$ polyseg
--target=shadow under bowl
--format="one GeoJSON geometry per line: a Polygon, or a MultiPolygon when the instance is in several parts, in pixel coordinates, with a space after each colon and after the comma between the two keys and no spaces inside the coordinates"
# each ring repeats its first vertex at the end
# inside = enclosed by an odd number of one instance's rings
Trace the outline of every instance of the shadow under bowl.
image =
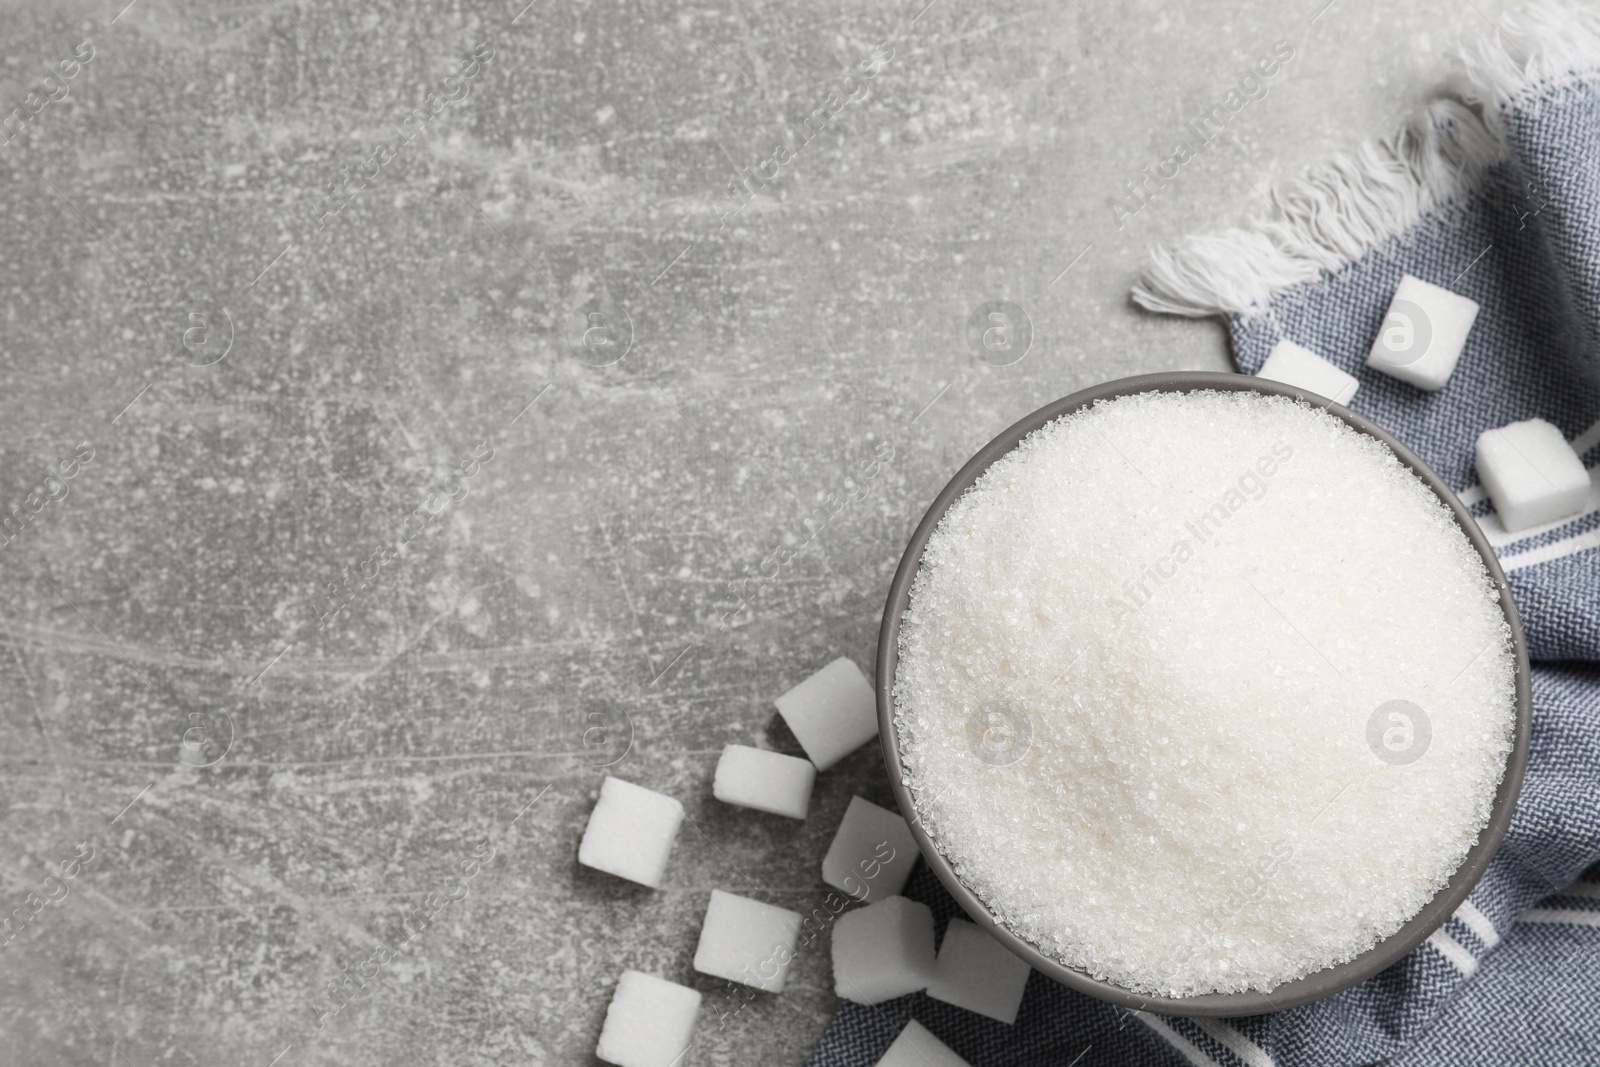
{"type": "Polygon", "coordinates": [[[1287,396],[1320,406],[1358,431],[1380,441],[1444,503],[1481,558],[1498,591],[1500,605],[1511,630],[1515,660],[1516,719],[1513,744],[1487,825],[1445,887],[1396,932],[1356,958],[1275,987],[1270,994],[1254,990],[1175,997],[1142,995],[1064,964],[994,920],[986,905],[959,878],[919,820],[907,818],[924,859],[960,906],[1035,970],[1070,988],[1115,1005],[1169,1015],[1235,1017],[1288,1009],[1330,996],[1376,975],[1411,952],[1461,906],[1486,869],[1510,825],[1527,764],[1531,715],[1529,665],[1521,623],[1508,583],[1488,541],[1453,491],[1412,451],[1370,421],[1316,394],[1259,377],[1214,372],[1169,372],[1118,379],[1074,393],[1033,412],[1004,431],[970,459],[934,500],[909,542],[889,590],[880,634],[876,675],[876,697],[882,744],[891,786],[902,814],[916,811],[909,787],[905,784],[893,699],[901,622],[928,541],[950,505],[967,491],[989,466],[1034,431],[1052,421],[1103,400],[1156,391],[1183,393],[1210,390],[1287,396]]]}

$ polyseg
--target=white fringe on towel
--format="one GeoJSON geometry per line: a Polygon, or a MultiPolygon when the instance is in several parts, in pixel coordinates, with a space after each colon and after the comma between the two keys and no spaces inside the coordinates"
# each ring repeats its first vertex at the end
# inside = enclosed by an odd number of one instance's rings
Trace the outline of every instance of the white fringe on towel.
{"type": "Polygon", "coordinates": [[[1505,106],[1530,91],[1550,87],[1594,72],[1600,65],[1600,9],[1544,1],[1524,11],[1504,16],[1489,37],[1477,35],[1464,41],[1457,52],[1467,82],[1460,92],[1467,101],[1480,107],[1490,126],[1498,132],[1498,119],[1505,106]]]}
{"type": "Polygon", "coordinates": [[[1489,37],[1470,39],[1459,50],[1463,78],[1456,98],[1436,100],[1393,135],[1334,158],[1273,193],[1273,215],[1250,228],[1189,237],[1173,248],[1155,248],[1132,294],[1137,303],[1152,311],[1195,317],[1261,313],[1276,292],[1336,270],[1415,224],[1424,213],[1476,187],[1487,167],[1505,156],[1498,118],[1502,107],[1525,93],[1600,68],[1600,10],[1544,2],[1523,13],[1506,15],[1489,37]]]}

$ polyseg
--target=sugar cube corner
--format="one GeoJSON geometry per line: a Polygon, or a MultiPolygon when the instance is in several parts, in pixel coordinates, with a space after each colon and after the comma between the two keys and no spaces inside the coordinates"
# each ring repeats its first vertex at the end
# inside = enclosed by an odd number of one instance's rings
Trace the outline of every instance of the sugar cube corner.
{"type": "Polygon", "coordinates": [[[847,658],[840,656],[777,698],[775,703],[780,714],[818,771],[825,771],[847,755],[878,735],[876,699],[872,686],[858,666],[847,658]]]}
{"type": "Polygon", "coordinates": [[[932,982],[936,958],[933,915],[929,906],[897,895],[845,913],[836,920],[832,934],[832,960],[836,992],[840,998],[870,1006],[926,988],[932,982]]]}
{"type": "Polygon", "coordinates": [[[580,864],[653,888],[659,887],[684,814],[681,803],[674,798],[608,775],[602,783],[599,798],[591,814],[579,847],[578,860],[580,864]]]}
{"type": "Polygon", "coordinates": [[[1445,385],[1456,367],[1479,310],[1475,301],[1407,274],[1400,280],[1365,365],[1425,391],[1437,391],[1445,385]]]}
{"type": "Polygon", "coordinates": [[[969,1067],[966,1061],[915,1020],[908,1020],[907,1024],[874,1067],[969,1067]]]}
{"type": "Polygon", "coordinates": [[[989,933],[970,921],[953,918],[948,925],[936,961],[933,980],[927,991],[930,997],[988,1017],[1009,1025],[1015,1022],[1031,970],[1026,962],[1012,953],[989,933]]]}
{"type": "Polygon", "coordinates": [[[1503,528],[1510,533],[1558,521],[1584,511],[1591,494],[1591,479],[1580,458],[1555,425],[1537,417],[1482,432],[1477,438],[1475,450],[1476,470],[1503,528]]]}
{"type": "Polygon", "coordinates": [[[620,977],[607,1010],[595,1054],[601,1061],[621,1067],[675,1067],[689,1046],[702,998],[698,991],[639,971],[625,970],[620,977]]]}
{"type": "Polygon", "coordinates": [[[1326,398],[1337,404],[1347,404],[1359,387],[1359,380],[1313,351],[1290,340],[1284,339],[1276,342],[1256,376],[1292,386],[1326,398]]]}
{"type": "Polygon", "coordinates": [[[857,900],[875,900],[901,893],[919,856],[915,840],[903,817],[857,796],[853,796],[822,863],[822,881],[857,900]]]}
{"type": "Polygon", "coordinates": [[[724,803],[801,820],[806,819],[817,768],[808,760],[737,744],[728,744],[723,750],[714,773],[713,796],[724,803]]]}
{"type": "Polygon", "coordinates": [[[793,957],[803,918],[796,912],[719,890],[713,890],[701,931],[693,962],[696,971],[774,993],[782,992],[793,957]]]}

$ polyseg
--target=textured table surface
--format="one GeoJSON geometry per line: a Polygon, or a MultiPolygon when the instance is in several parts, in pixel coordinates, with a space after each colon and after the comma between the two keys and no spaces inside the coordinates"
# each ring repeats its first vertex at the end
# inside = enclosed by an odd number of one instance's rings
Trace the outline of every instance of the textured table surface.
{"type": "Polygon", "coordinates": [[[638,967],[706,992],[692,1064],[801,1064],[835,1006],[823,943],[798,957],[786,993],[743,1002],[689,966],[709,890],[721,887],[805,911],[821,903],[820,856],[852,793],[889,803],[879,754],[866,748],[822,776],[805,824],[720,806],[709,794],[716,754],[729,741],[797,751],[770,699],[837,654],[871,670],[882,597],[910,528],[964,458],[1015,418],[1078,387],[1133,372],[1226,366],[1220,328],[1138,314],[1125,294],[1149,245],[1258,213],[1273,182],[1396,122],[1442,81],[1446,46],[1502,9],[1496,2],[1131,3],[732,4],[265,0],[238,4],[66,2],[0,6],[4,275],[0,339],[0,636],[0,891],[9,920],[0,961],[0,1062],[22,1064],[587,1064],[618,971],[638,967]],[[659,892],[578,868],[575,847],[608,761],[612,773],[680,797],[689,816],[659,892]],[[1193,150],[1148,203],[1126,197],[1182,140],[1193,150]],[[1246,92],[1209,144],[1188,122],[1246,92]],[[1261,83],[1241,79],[1283,41],[1294,55],[1261,83]]]}

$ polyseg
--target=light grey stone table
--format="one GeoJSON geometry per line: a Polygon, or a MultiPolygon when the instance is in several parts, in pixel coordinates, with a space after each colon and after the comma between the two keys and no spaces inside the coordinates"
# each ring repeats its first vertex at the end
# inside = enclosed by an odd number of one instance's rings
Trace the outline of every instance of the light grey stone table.
{"type": "Polygon", "coordinates": [[[1106,0],[888,5],[264,0],[235,4],[63,0],[0,11],[4,256],[0,343],[0,606],[4,781],[0,789],[0,907],[10,915],[0,966],[0,1063],[30,1065],[583,1064],[619,970],[638,967],[707,992],[692,1064],[801,1064],[835,1007],[825,948],[801,954],[786,992],[742,1007],[690,968],[701,913],[717,886],[806,911],[822,900],[818,861],[852,793],[888,803],[879,755],[865,749],[822,777],[805,824],[730,809],[709,798],[715,757],[728,741],[796,750],[770,699],[840,653],[872,670],[881,601],[905,539],[936,491],[977,446],[1027,411],[1084,385],[1133,372],[1226,366],[1220,327],[1137,314],[1125,296],[1148,246],[1257,213],[1274,181],[1396,123],[1442,81],[1447,45],[1501,10],[1494,1],[1123,4],[1106,0]],[[681,798],[689,815],[662,889],[653,893],[576,866],[576,845],[608,760],[611,772],[681,798]],[[1125,198],[1282,41],[1294,54],[1143,204],[1125,198]],[[964,325],[989,300],[1022,309],[996,327],[978,359],[964,325]]]}

